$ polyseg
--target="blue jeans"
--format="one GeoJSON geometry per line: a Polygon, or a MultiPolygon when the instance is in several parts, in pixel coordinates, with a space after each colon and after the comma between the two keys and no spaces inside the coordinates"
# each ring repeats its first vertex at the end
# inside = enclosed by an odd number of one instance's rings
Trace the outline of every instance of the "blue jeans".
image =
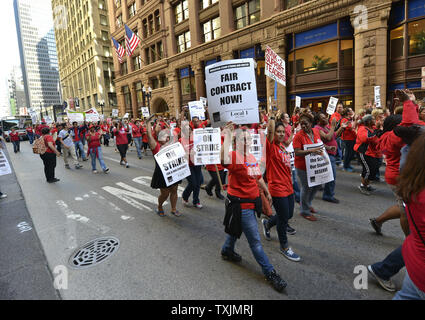
{"type": "Polygon", "coordinates": [[[199,196],[200,192],[201,180],[201,170],[202,166],[192,166],[191,168],[190,166],[191,175],[187,178],[188,184],[185,189],[182,195],[182,198],[186,201],[188,201],[189,197],[193,191],[193,204],[195,205],[199,203],[200,203],[199,196]]]}
{"type": "Polygon", "coordinates": [[[133,138],[136,148],[139,159],[140,158],[142,157],[141,146],[142,148],[142,137],[133,137],[133,138]]]}
{"type": "MultiPolygon", "coordinates": [[[[257,221],[254,210],[250,209],[242,210],[241,217],[242,231],[245,235],[248,241],[251,250],[258,264],[261,266],[263,274],[267,276],[274,270],[273,266],[270,263],[267,256],[264,251],[260,239],[260,235],[258,229],[257,221]]],[[[228,235],[224,244],[222,248],[223,251],[229,250],[234,252],[235,244],[238,238],[228,235]]]]}
{"type": "Polygon", "coordinates": [[[79,157],[78,153],[79,151],[83,160],[86,159],[86,155],[85,154],[83,145],[81,141],[75,141],[74,144],[75,149],[77,158],[78,159],[79,157]]]}
{"type": "Polygon", "coordinates": [[[34,134],[32,133],[33,134],[28,133],[27,135],[29,140],[29,143],[32,144],[33,144],[34,138],[34,134]]]}
{"type": "Polygon", "coordinates": [[[284,197],[273,197],[273,205],[276,211],[276,215],[274,215],[268,220],[267,224],[267,228],[269,229],[276,225],[278,235],[281,248],[286,250],[288,247],[288,243],[286,231],[287,230],[288,222],[293,216],[294,206],[294,194],[284,197]]]}
{"type": "Polygon", "coordinates": [[[401,270],[405,265],[404,260],[402,254],[402,247],[400,246],[388,255],[383,261],[375,263],[371,267],[375,274],[379,277],[387,281],[401,270]]]}
{"type": "Polygon", "coordinates": [[[300,190],[298,184],[296,175],[296,171],[294,169],[292,172],[293,189],[294,189],[295,200],[298,204],[300,201],[300,190]]]}
{"type": "Polygon", "coordinates": [[[343,158],[344,144],[343,146],[341,138],[336,138],[337,144],[337,150],[336,161],[339,163],[341,163],[341,161],[343,158]]]}
{"type": "Polygon", "coordinates": [[[329,182],[325,184],[324,190],[322,198],[323,199],[331,200],[334,199],[335,193],[336,170],[336,158],[334,155],[330,155],[329,153],[329,156],[332,168],[334,179],[334,180],[329,182]]]}
{"type": "Polygon", "coordinates": [[[401,290],[397,292],[393,299],[394,300],[425,300],[425,292],[422,291],[418,288],[416,286],[410,278],[407,272],[406,271],[406,275],[401,290]]]}
{"type": "Polygon", "coordinates": [[[316,193],[320,188],[320,184],[319,186],[311,187],[311,189],[308,185],[308,181],[307,174],[306,170],[296,169],[298,177],[300,181],[301,189],[300,199],[301,211],[300,213],[304,215],[311,215],[310,210],[311,205],[312,207],[312,202],[316,193]]]}
{"type": "MultiPolygon", "coordinates": [[[[102,151],[101,147],[97,147],[98,158],[100,165],[102,169],[102,170],[106,170],[107,168],[104,162],[103,157],[102,151]]],[[[91,150],[90,153],[92,166],[92,170],[96,170],[96,154],[95,150],[91,150]]]]}
{"type": "Polygon", "coordinates": [[[19,150],[20,152],[20,142],[19,140],[17,141],[11,141],[13,145],[14,152],[17,153],[19,150]]]}
{"type": "Polygon", "coordinates": [[[351,168],[350,162],[354,159],[355,152],[354,150],[355,140],[342,140],[342,142],[344,145],[345,152],[344,155],[344,164],[343,168],[346,169],[351,168]]]}

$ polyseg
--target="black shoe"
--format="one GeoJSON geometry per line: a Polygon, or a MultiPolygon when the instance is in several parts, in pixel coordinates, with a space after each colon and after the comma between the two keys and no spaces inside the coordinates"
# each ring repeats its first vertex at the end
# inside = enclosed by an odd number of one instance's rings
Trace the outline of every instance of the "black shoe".
{"type": "Polygon", "coordinates": [[[236,252],[227,250],[227,251],[222,250],[221,253],[222,258],[225,260],[226,260],[234,262],[240,262],[242,259],[242,257],[238,254],[236,252]]]}
{"type": "Polygon", "coordinates": [[[330,199],[326,198],[323,198],[322,200],[333,203],[337,204],[341,202],[337,199],[335,198],[330,199]]]}
{"type": "Polygon", "coordinates": [[[286,288],[287,284],[274,269],[268,276],[266,276],[267,281],[271,283],[273,287],[276,291],[281,292],[286,288]]]}
{"type": "Polygon", "coordinates": [[[206,188],[205,189],[205,190],[208,196],[212,197],[213,195],[211,190],[206,188]]]}
{"type": "Polygon", "coordinates": [[[296,234],[296,230],[293,228],[289,226],[289,223],[287,226],[287,234],[291,235],[295,235],[296,234]]]}
{"type": "Polygon", "coordinates": [[[371,225],[375,231],[378,235],[383,235],[381,231],[382,226],[377,223],[375,218],[371,219],[369,219],[371,225]]]}
{"type": "Polygon", "coordinates": [[[220,194],[216,194],[216,197],[221,200],[224,200],[226,198],[224,196],[220,194]]]}
{"type": "Polygon", "coordinates": [[[60,181],[60,179],[55,178],[49,181],[46,182],[50,183],[54,183],[60,181]]]}

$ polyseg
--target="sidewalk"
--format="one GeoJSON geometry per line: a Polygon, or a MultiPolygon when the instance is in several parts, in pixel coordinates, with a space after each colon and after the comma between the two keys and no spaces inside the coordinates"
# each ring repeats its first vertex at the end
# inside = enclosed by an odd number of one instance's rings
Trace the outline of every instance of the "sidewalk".
{"type": "Polygon", "coordinates": [[[47,262],[38,237],[34,229],[32,220],[27,208],[21,189],[17,181],[10,158],[6,149],[3,149],[7,157],[12,168],[13,173],[4,176],[0,176],[0,189],[2,193],[7,194],[7,198],[0,201],[0,300],[59,300],[60,296],[53,286],[53,277],[48,267],[47,262]]]}

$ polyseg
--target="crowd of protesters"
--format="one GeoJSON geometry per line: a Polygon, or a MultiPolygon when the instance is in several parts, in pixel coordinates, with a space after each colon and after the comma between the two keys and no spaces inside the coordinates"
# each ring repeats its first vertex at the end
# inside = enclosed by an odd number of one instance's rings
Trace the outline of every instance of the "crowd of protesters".
{"type": "MultiPolygon", "coordinates": [[[[295,203],[299,203],[301,216],[311,222],[317,221],[316,210],[313,203],[317,192],[322,191],[322,200],[337,205],[337,166],[349,173],[354,172],[353,161],[361,165],[361,177],[356,190],[366,196],[373,196],[376,190],[372,183],[382,181],[379,170],[385,165],[385,181],[392,189],[397,202],[379,216],[369,220],[377,234],[382,234],[382,223],[391,219],[399,219],[407,237],[402,247],[395,250],[384,260],[368,267],[369,271],[387,291],[396,291],[390,278],[406,265],[407,273],[403,288],[396,295],[397,299],[425,298],[425,211],[425,159],[425,107],[417,105],[414,95],[408,90],[398,90],[391,108],[387,110],[369,104],[355,114],[352,108],[339,103],[331,116],[323,112],[315,112],[308,108],[296,108],[291,116],[280,111],[260,112],[258,124],[236,125],[230,122],[221,128],[221,164],[201,166],[193,163],[194,152],[193,130],[211,126],[207,111],[204,122],[197,117],[190,118],[188,108],[182,108],[179,119],[153,115],[147,119],[100,121],[96,123],[57,123],[49,126],[43,123],[27,129],[31,144],[37,144],[40,136],[47,150],[40,156],[44,162],[46,180],[50,183],[60,181],[55,176],[56,158],[63,155],[65,169],[70,169],[70,160],[75,169],[81,169],[90,155],[92,173],[98,173],[96,165],[98,161],[103,172],[108,174],[109,170],[104,161],[102,147],[108,147],[114,142],[115,151],[120,153],[120,166],[130,168],[127,155],[130,143],[134,145],[139,160],[147,155],[148,146],[154,155],[170,144],[181,143],[188,157],[190,172],[182,197],[182,206],[203,209],[201,189],[205,189],[206,195],[213,197],[213,189],[217,199],[225,202],[225,230],[228,235],[222,247],[221,256],[226,260],[238,262],[243,258],[235,251],[236,241],[244,232],[253,255],[260,266],[267,280],[280,292],[286,287],[286,283],[272,265],[262,247],[256,215],[265,214],[260,226],[265,239],[271,240],[271,230],[275,225],[279,241],[279,250],[290,261],[298,262],[302,258],[290,247],[287,234],[293,235],[297,232],[289,223],[294,214],[295,203]],[[309,186],[306,165],[307,155],[328,155],[334,180],[314,187],[309,186]],[[260,134],[263,140],[263,158],[259,161],[250,152],[253,134],[260,134]],[[323,146],[305,150],[304,146],[322,142],[323,146]],[[211,177],[210,181],[204,181],[203,166],[211,177]],[[227,198],[222,195],[227,190],[227,198]]],[[[166,215],[163,204],[169,197],[171,206],[171,214],[178,217],[183,214],[177,210],[177,189],[182,180],[168,187],[157,162],[150,187],[159,190],[157,214],[162,217],[166,215]]],[[[19,144],[12,140],[15,152],[19,152],[19,144]]]]}

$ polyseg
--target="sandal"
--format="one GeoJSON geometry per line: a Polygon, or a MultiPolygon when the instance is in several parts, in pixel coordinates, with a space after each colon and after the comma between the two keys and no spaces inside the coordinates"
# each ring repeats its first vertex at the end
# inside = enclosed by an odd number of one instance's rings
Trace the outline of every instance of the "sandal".
{"type": "Polygon", "coordinates": [[[162,210],[156,209],[155,211],[160,217],[164,217],[165,215],[165,214],[164,210],[162,210]]]}
{"type": "Polygon", "coordinates": [[[177,217],[180,217],[182,215],[177,209],[175,212],[171,211],[171,215],[172,214],[177,217]]]}

